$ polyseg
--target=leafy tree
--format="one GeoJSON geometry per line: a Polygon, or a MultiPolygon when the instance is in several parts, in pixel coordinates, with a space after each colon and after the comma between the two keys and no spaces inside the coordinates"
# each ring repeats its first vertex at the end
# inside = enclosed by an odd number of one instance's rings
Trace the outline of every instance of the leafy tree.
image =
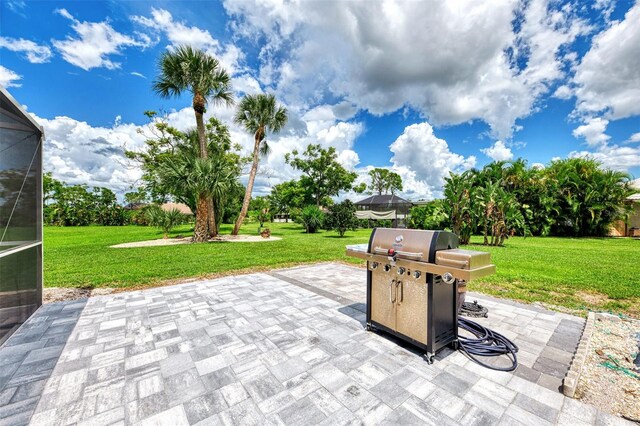
{"type": "Polygon", "coordinates": [[[302,209],[304,206],[312,204],[314,202],[312,194],[305,188],[301,185],[299,181],[292,180],[274,186],[269,197],[270,203],[270,209],[276,214],[291,214],[292,211],[296,209],[302,209]]]}
{"type": "Polygon", "coordinates": [[[138,205],[147,204],[149,201],[149,195],[145,187],[139,187],[134,191],[128,192],[124,194],[124,201],[126,205],[134,206],[138,205]]]}
{"type": "Polygon", "coordinates": [[[423,205],[413,207],[410,212],[408,226],[410,228],[417,229],[436,230],[443,229],[448,226],[448,218],[442,200],[435,200],[423,205]]]}
{"type": "Polygon", "coordinates": [[[552,233],[556,235],[581,236],[601,236],[606,235],[611,224],[624,213],[624,200],[634,191],[629,187],[630,176],[622,172],[602,169],[599,162],[585,157],[554,161],[546,170],[547,178],[547,187],[551,190],[557,201],[557,216],[555,222],[552,226],[552,233]]]}
{"type": "Polygon", "coordinates": [[[152,120],[146,133],[148,137],[143,151],[125,151],[127,157],[141,164],[143,172],[143,179],[155,202],[161,203],[170,198],[187,205],[196,213],[196,220],[207,220],[206,224],[199,223],[200,228],[206,227],[210,235],[217,235],[219,223],[234,205],[238,191],[243,189],[238,180],[244,160],[238,153],[241,147],[231,143],[228,128],[213,116],[206,124],[207,158],[196,167],[195,160],[200,157],[200,147],[197,132],[191,130],[182,132],[168,125],[165,119],[157,118],[155,112],[146,112],[152,120]],[[207,204],[205,208],[209,213],[205,216],[197,216],[199,201],[207,204]],[[195,182],[199,173],[204,182],[195,182]],[[204,196],[204,200],[199,200],[199,195],[204,196]]]}
{"type": "Polygon", "coordinates": [[[452,232],[459,236],[460,244],[468,244],[473,230],[473,215],[472,206],[473,174],[469,170],[459,175],[451,172],[449,177],[445,178],[446,183],[444,189],[444,194],[445,200],[444,204],[445,212],[449,218],[451,226],[452,232]]]}
{"type": "Polygon", "coordinates": [[[286,108],[276,104],[275,96],[271,94],[258,94],[256,95],[246,95],[241,101],[235,114],[234,121],[238,124],[243,126],[246,130],[254,135],[254,146],[252,158],[252,165],[250,171],[243,204],[235,224],[232,234],[237,235],[243,222],[248,210],[254,183],[259,163],[260,155],[266,155],[269,148],[266,139],[267,132],[279,133],[286,124],[288,118],[286,108]]]}
{"type": "Polygon", "coordinates": [[[357,176],[356,172],[348,172],[337,160],[337,154],[334,146],[324,150],[320,145],[316,145],[310,144],[301,156],[296,149],[285,156],[286,162],[296,169],[304,173],[300,179],[300,185],[308,190],[313,196],[317,208],[326,203],[325,198],[337,195],[342,190],[350,190],[357,176]]]}
{"type": "Polygon", "coordinates": [[[356,216],[356,207],[349,199],[333,205],[328,208],[328,212],[326,215],[324,224],[326,229],[331,229],[337,231],[342,238],[347,230],[356,230],[358,226],[358,220],[356,216]]]}
{"type": "Polygon", "coordinates": [[[400,192],[403,188],[402,183],[402,179],[400,175],[387,169],[381,168],[375,168],[369,171],[369,175],[371,179],[371,182],[369,186],[369,190],[378,195],[400,192]]]}
{"type": "MultiPolygon", "coordinates": [[[[230,75],[220,66],[219,61],[202,50],[195,49],[190,46],[179,46],[162,54],[159,63],[160,74],[153,86],[154,91],[164,98],[177,97],[186,91],[191,93],[199,143],[199,156],[203,159],[208,159],[207,141],[203,116],[206,109],[207,103],[225,103],[230,106],[233,102],[233,95],[231,90],[230,75]]],[[[215,221],[213,217],[212,201],[206,198],[207,193],[199,193],[196,211],[196,222],[193,240],[197,242],[206,241],[211,234],[215,234],[216,230],[210,228],[215,221]]]]}
{"type": "Polygon", "coordinates": [[[256,218],[260,224],[261,229],[264,225],[264,222],[269,221],[271,217],[269,209],[270,209],[270,201],[268,197],[256,197],[252,199],[250,204],[250,208],[256,218]]]}
{"type": "Polygon", "coordinates": [[[177,209],[171,209],[166,211],[156,205],[147,208],[146,213],[147,217],[150,224],[159,228],[163,231],[163,238],[167,239],[170,232],[174,227],[183,223],[186,221],[186,216],[177,209]]]}
{"type": "Polygon", "coordinates": [[[511,235],[517,235],[605,236],[611,224],[626,213],[624,201],[632,191],[629,187],[630,178],[627,174],[602,168],[600,163],[592,159],[576,158],[554,161],[547,169],[529,168],[524,160],[490,163],[481,170],[472,170],[459,175],[452,174],[446,181],[444,206],[452,228],[460,237],[463,244],[473,232],[478,231],[483,234],[485,244],[500,245],[511,235]]]}
{"type": "Polygon", "coordinates": [[[300,220],[304,227],[305,227],[306,233],[314,233],[323,226],[324,222],[324,214],[318,207],[313,205],[309,205],[302,209],[300,216],[300,220]]]}

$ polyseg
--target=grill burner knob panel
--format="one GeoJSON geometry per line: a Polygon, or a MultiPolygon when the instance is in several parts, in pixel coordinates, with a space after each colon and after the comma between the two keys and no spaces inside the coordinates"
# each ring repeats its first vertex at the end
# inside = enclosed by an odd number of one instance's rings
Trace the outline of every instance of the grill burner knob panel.
{"type": "Polygon", "coordinates": [[[406,269],[403,267],[399,267],[397,271],[398,276],[399,275],[403,275],[405,273],[406,269]]]}

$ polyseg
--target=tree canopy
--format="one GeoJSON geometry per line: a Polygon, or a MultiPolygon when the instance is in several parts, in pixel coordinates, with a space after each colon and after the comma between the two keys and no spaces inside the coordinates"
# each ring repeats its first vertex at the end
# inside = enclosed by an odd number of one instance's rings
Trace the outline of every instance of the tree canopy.
{"type": "Polygon", "coordinates": [[[296,169],[304,173],[300,179],[300,185],[311,193],[315,202],[318,207],[322,205],[325,197],[337,196],[340,191],[352,189],[355,180],[358,175],[354,172],[348,172],[337,160],[337,154],[334,147],[330,147],[326,150],[319,145],[310,144],[301,155],[296,149],[285,156],[286,162],[296,169]]]}
{"type": "Polygon", "coordinates": [[[629,185],[630,176],[625,173],[605,169],[594,159],[575,158],[553,161],[547,168],[529,167],[522,158],[512,162],[498,162],[490,163],[480,170],[470,170],[460,174],[452,174],[445,179],[444,198],[441,205],[434,205],[429,210],[419,207],[413,208],[411,226],[420,227],[437,222],[444,216],[446,226],[459,236],[462,244],[468,243],[471,233],[483,234],[485,244],[500,245],[511,235],[605,236],[613,221],[624,216],[626,211],[624,201],[633,191],[629,185]]]}
{"type": "Polygon", "coordinates": [[[375,168],[369,171],[369,175],[371,179],[371,182],[368,187],[371,192],[378,195],[389,194],[387,193],[395,194],[403,190],[402,179],[400,175],[387,169],[381,168],[375,168]]]}

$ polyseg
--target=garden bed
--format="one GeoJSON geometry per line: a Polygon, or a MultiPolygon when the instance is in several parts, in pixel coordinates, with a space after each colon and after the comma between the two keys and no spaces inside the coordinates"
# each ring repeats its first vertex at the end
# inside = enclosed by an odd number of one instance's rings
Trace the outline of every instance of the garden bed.
{"type": "Polygon", "coordinates": [[[640,422],[640,364],[640,321],[625,317],[610,315],[597,314],[590,342],[587,358],[582,370],[576,391],[576,397],[586,403],[594,405],[603,410],[633,421],[640,422]]]}

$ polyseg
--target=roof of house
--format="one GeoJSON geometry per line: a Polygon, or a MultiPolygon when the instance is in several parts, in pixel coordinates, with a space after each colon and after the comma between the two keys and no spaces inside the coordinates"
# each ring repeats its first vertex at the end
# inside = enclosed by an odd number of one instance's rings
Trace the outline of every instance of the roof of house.
{"type": "Polygon", "coordinates": [[[2,109],[5,116],[0,116],[0,120],[12,125],[16,130],[33,131],[37,132],[41,138],[44,133],[42,126],[36,122],[32,116],[18,103],[4,87],[0,86],[0,109],[2,109]]]}
{"type": "Polygon", "coordinates": [[[168,211],[173,209],[177,209],[183,214],[189,215],[193,215],[193,213],[189,207],[186,204],[182,203],[165,203],[160,206],[164,211],[168,211]]]}
{"type": "Polygon", "coordinates": [[[384,195],[375,195],[356,202],[354,204],[359,206],[380,205],[387,205],[391,206],[396,205],[411,205],[411,202],[396,195],[391,194],[391,195],[386,194],[384,195]]]}

